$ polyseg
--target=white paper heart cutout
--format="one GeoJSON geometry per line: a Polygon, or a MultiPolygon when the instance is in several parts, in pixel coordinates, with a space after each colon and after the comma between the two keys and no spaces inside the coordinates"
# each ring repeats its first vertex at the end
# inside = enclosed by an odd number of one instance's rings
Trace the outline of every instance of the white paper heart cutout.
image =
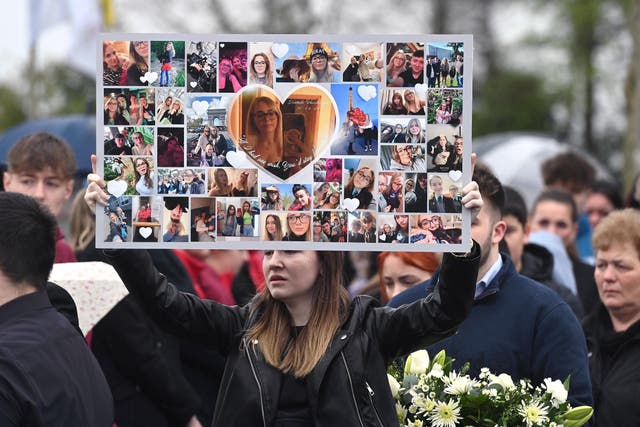
{"type": "Polygon", "coordinates": [[[420,83],[415,85],[415,90],[418,95],[419,98],[424,99],[426,98],[426,95],[428,87],[427,85],[423,83],[420,83]]]}
{"type": "Polygon", "coordinates": [[[359,96],[365,101],[369,101],[369,100],[377,97],[377,91],[375,86],[371,85],[362,85],[358,87],[357,91],[359,96]]]}
{"type": "Polygon", "coordinates": [[[448,172],[450,178],[454,181],[458,181],[462,176],[462,172],[457,170],[452,170],[448,172]]]}
{"type": "Polygon", "coordinates": [[[150,227],[141,227],[139,230],[140,235],[144,238],[146,239],[147,238],[152,234],[152,228],[150,227]]]}
{"type": "Polygon", "coordinates": [[[158,76],[158,73],[156,72],[147,72],[144,74],[145,75],[140,77],[140,81],[144,83],[145,82],[152,83],[157,80],[158,76]]]}
{"type": "Polygon", "coordinates": [[[274,55],[278,58],[282,58],[287,54],[289,50],[289,46],[287,44],[283,43],[275,43],[271,46],[271,50],[274,55]]]}
{"type": "Polygon", "coordinates": [[[209,107],[209,103],[206,101],[194,101],[191,106],[194,111],[197,115],[201,115],[207,111],[209,107]]]}
{"type": "Polygon", "coordinates": [[[128,186],[126,182],[124,181],[118,180],[114,180],[107,183],[107,191],[112,195],[118,197],[122,195],[126,192],[128,186]]]}
{"type": "Polygon", "coordinates": [[[345,209],[351,212],[356,210],[361,202],[357,199],[351,198],[345,198],[342,205],[345,209]]]}
{"type": "Polygon", "coordinates": [[[191,88],[195,88],[197,86],[197,82],[190,82],[190,84],[191,88]]]}
{"type": "Polygon", "coordinates": [[[244,152],[234,151],[229,151],[226,155],[226,159],[233,167],[238,168],[255,168],[255,165],[249,160],[244,152]]]}
{"type": "Polygon", "coordinates": [[[379,240],[384,242],[385,240],[386,242],[386,234],[381,234],[383,235],[379,235],[378,238],[379,240]]]}

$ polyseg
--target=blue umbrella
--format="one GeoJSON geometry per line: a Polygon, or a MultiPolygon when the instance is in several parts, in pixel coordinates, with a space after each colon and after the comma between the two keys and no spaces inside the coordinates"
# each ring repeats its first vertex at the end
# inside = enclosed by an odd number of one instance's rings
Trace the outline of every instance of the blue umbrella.
{"type": "Polygon", "coordinates": [[[6,164],[6,158],[9,151],[13,144],[23,137],[36,132],[47,132],[56,136],[64,140],[70,144],[74,151],[76,157],[77,171],[78,175],[83,175],[91,171],[90,155],[95,153],[96,145],[96,121],[94,115],[90,115],[78,114],[34,120],[25,122],[9,129],[0,135],[0,163],[6,164]]]}

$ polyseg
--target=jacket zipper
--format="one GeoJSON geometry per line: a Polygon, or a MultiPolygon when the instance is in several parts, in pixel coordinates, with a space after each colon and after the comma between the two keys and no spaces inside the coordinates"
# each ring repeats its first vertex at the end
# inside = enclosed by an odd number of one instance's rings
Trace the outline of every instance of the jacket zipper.
{"type": "Polygon", "coordinates": [[[266,421],[264,406],[262,387],[256,372],[253,361],[250,354],[249,346],[245,344],[245,351],[247,355],[251,368],[254,378],[257,384],[260,397],[260,401],[261,413],[263,422],[263,426],[265,427],[267,426],[266,421]]]}
{"type": "Polygon", "coordinates": [[[371,405],[372,408],[376,416],[377,421],[380,426],[384,427],[384,425],[381,420],[378,413],[374,403],[373,401],[373,397],[375,393],[374,391],[369,384],[365,380],[365,384],[369,394],[369,398],[371,405]]]}
{"type": "Polygon", "coordinates": [[[364,427],[364,425],[357,402],[353,385],[351,374],[345,357],[342,351],[340,353],[343,363],[345,367],[350,387],[352,397],[354,405],[355,405],[356,411],[361,427],[364,427]]]}

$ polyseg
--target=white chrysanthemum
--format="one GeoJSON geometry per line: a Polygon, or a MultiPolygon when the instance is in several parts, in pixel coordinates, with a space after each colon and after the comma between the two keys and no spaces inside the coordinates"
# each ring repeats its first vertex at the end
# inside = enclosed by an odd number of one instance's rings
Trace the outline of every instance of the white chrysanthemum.
{"type": "Polygon", "coordinates": [[[528,404],[523,401],[518,409],[518,414],[522,416],[522,419],[526,426],[529,427],[537,425],[542,425],[549,420],[548,416],[548,408],[539,402],[535,401],[528,404]]]}
{"type": "Polygon", "coordinates": [[[409,421],[409,424],[408,422],[407,427],[423,427],[423,423],[422,420],[417,420],[413,421],[409,421]]]}
{"type": "Polygon", "coordinates": [[[431,370],[427,375],[429,376],[427,377],[439,378],[443,378],[441,377],[445,374],[444,373],[442,366],[438,363],[434,363],[434,364],[431,370]]]}
{"type": "Polygon", "coordinates": [[[553,407],[556,407],[560,404],[565,403],[568,396],[568,392],[565,388],[562,382],[558,380],[553,380],[553,381],[549,378],[544,378],[544,386],[549,394],[551,394],[553,407]]]}
{"type": "Polygon", "coordinates": [[[434,407],[429,416],[429,420],[433,427],[455,427],[457,423],[461,418],[459,417],[460,409],[456,400],[451,399],[447,402],[437,402],[434,407]]]}
{"type": "Polygon", "coordinates": [[[459,376],[453,380],[444,390],[445,393],[453,395],[461,395],[466,394],[476,385],[476,381],[467,376],[459,376]]]}
{"type": "Polygon", "coordinates": [[[418,394],[413,397],[411,403],[413,404],[411,405],[416,407],[416,413],[424,413],[428,412],[432,410],[435,404],[431,399],[427,397],[422,394],[418,394]]]}
{"type": "Polygon", "coordinates": [[[515,388],[515,385],[512,379],[508,374],[504,373],[501,374],[497,376],[493,375],[489,375],[490,383],[491,384],[497,384],[501,386],[504,390],[511,390],[515,388]]]}

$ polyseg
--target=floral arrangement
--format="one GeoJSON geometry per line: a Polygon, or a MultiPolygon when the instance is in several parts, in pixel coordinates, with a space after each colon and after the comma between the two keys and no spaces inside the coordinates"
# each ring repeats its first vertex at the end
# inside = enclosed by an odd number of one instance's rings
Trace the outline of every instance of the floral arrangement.
{"type": "Polygon", "coordinates": [[[470,368],[467,363],[458,373],[452,370],[452,359],[441,350],[431,361],[426,350],[421,350],[410,355],[403,368],[400,364],[393,364],[389,369],[388,377],[392,393],[396,401],[396,408],[399,422],[404,427],[503,426],[507,427],[522,426],[578,427],[583,425],[592,417],[593,409],[587,406],[572,408],[567,399],[569,386],[569,377],[563,382],[546,378],[542,384],[535,386],[528,380],[521,380],[515,383],[510,376],[504,373],[496,375],[484,367],[477,378],[473,378],[466,374],[470,368]]]}

